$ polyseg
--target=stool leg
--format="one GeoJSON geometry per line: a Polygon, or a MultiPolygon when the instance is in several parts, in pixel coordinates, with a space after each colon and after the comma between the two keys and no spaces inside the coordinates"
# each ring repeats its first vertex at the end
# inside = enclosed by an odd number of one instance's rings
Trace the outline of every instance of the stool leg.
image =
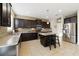
{"type": "Polygon", "coordinates": [[[59,38],[58,40],[57,38],[58,42],[59,47],[60,45],[59,38]]]}
{"type": "Polygon", "coordinates": [[[54,48],[56,48],[56,44],[54,44],[54,48]]]}
{"type": "Polygon", "coordinates": [[[55,49],[56,47],[56,40],[54,40],[54,45],[53,43],[55,49]]]}
{"type": "Polygon", "coordinates": [[[49,45],[50,51],[51,49],[51,45],[49,45]]]}
{"type": "Polygon", "coordinates": [[[49,47],[51,51],[51,37],[50,40],[49,47]]]}
{"type": "Polygon", "coordinates": [[[51,51],[51,37],[49,37],[49,48],[51,51]]]}

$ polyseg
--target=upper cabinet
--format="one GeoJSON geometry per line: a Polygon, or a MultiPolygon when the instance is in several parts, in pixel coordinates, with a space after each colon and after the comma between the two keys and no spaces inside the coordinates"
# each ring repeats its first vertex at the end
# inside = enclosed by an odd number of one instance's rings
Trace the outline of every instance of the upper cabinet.
{"type": "Polygon", "coordinates": [[[3,26],[7,26],[7,27],[11,26],[11,4],[9,3],[0,3],[0,25],[3,26]]]}
{"type": "Polygon", "coordinates": [[[15,27],[16,28],[35,28],[36,23],[34,22],[36,21],[31,20],[19,19],[15,18],[14,22],[15,24],[14,23],[15,27]]]}
{"type": "Polygon", "coordinates": [[[31,20],[21,19],[15,18],[15,23],[14,21],[15,25],[15,28],[36,28],[38,26],[36,25],[41,25],[43,29],[44,28],[50,28],[50,24],[47,24],[47,22],[44,22],[40,20],[31,20]]]}
{"type": "Polygon", "coordinates": [[[77,21],[77,16],[72,16],[74,17],[69,17],[64,19],[64,23],[76,23],[77,21]]]}
{"type": "Polygon", "coordinates": [[[37,25],[42,25],[42,20],[38,19],[36,20],[35,20],[37,25]]]}
{"type": "Polygon", "coordinates": [[[50,28],[50,24],[51,23],[47,24],[48,23],[41,20],[37,19],[39,20],[34,20],[36,21],[36,25],[41,25],[43,29],[44,28],[50,28]]]}
{"type": "Polygon", "coordinates": [[[42,22],[42,27],[45,28],[50,28],[50,22],[48,25],[47,22],[42,22]]]}
{"type": "Polygon", "coordinates": [[[14,22],[15,28],[22,28],[23,26],[23,20],[21,19],[15,19],[14,22]]]}
{"type": "Polygon", "coordinates": [[[0,25],[1,27],[2,17],[2,12],[1,11],[2,11],[1,7],[2,9],[2,4],[0,3],[0,25]]]}

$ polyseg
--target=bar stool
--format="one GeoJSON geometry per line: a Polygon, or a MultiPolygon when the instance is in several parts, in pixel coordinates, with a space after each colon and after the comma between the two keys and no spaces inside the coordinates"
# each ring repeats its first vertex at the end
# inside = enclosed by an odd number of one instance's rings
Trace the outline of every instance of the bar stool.
{"type": "Polygon", "coordinates": [[[56,35],[50,35],[49,37],[48,35],[48,41],[50,50],[51,50],[51,46],[53,43],[55,49],[56,47],[56,35]]]}

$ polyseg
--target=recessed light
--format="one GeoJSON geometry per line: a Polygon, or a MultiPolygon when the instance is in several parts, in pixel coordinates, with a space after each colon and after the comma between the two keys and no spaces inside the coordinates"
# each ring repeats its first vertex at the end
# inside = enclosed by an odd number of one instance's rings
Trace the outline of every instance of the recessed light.
{"type": "Polygon", "coordinates": [[[60,9],[57,11],[60,13],[63,11],[60,9]]]}

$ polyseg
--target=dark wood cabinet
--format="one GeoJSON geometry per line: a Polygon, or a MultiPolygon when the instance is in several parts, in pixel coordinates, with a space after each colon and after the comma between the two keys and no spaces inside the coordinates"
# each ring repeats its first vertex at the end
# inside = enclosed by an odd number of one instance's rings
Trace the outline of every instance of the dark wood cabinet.
{"type": "Polygon", "coordinates": [[[1,26],[11,26],[11,4],[9,3],[0,3],[0,18],[1,26]]]}
{"type": "Polygon", "coordinates": [[[56,46],[56,35],[54,34],[52,35],[44,35],[46,36],[42,35],[39,35],[40,39],[40,43],[45,47],[49,46],[53,44],[55,48],[56,46]],[[50,44],[50,42],[51,42],[51,43],[50,44]]]}
{"type": "Polygon", "coordinates": [[[35,28],[36,24],[37,23],[33,20],[25,20],[23,21],[24,25],[23,27],[26,28],[35,28]]]}
{"type": "Polygon", "coordinates": [[[64,23],[76,23],[77,19],[77,17],[75,16],[71,17],[69,17],[64,19],[64,23]]]}
{"type": "Polygon", "coordinates": [[[76,15],[75,17],[71,17],[71,23],[76,23],[77,19],[76,15]]]}
{"type": "Polygon", "coordinates": [[[50,22],[48,25],[47,22],[42,22],[42,27],[45,28],[50,28],[50,22]]]}
{"type": "Polygon", "coordinates": [[[15,23],[14,21],[15,25],[15,28],[35,28],[35,24],[36,25],[34,21],[32,20],[19,19],[15,19],[15,23]]]}
{"type": "Polygon", "coordinates": [[[47,24],[47,22],[44,22],[40,20],[31,20],[21,19],[15,18],[15,23],[14,21],[15,25],[15,28],[36,28],[38,26],[36,25],[41,25],[42,28],[50,28],[50,24],[47,24]]]}
{"type": "Polygon", "coordinates": [[[42,20],[38,19],[34,21],[36,22],[37,25],[42,25],[42,20]]]}
{"type": "Polygon", "coordinates": [[[25,28],[32,28],[31,25],[32,27],[31,22],[30,20],[29,20],[25,20],[24,24],[25,28]]]}
{"type": "Polygon", "coordinates": [[[41,20],[37,19],[39,20],[36,20],[36,25],[41,25],[43,29],[44,28],[50,28],[50,24],[46,24],[48,23],[41,20]]]}
{"type": "Polygon", "coordinates": [[[8,26],[11,26],[11,4],[8,3],[7,6],[8,10],[7,11],[8,16],[7,20],[8,22],[8,26]]]}
{"type": "Polygon", "coordinates": [[[18,27],[23,28],[23,21],[24,20],[20,19],[18,21],[18,27]]]}
{"type": "Polygon", "coordinates": [[[24,41],[34,40],[38,38],[37,33],[22,33],[21,36],[22,41],[21,39],[22,43],[24,41]]]}
{"type": "Polygon", "coordinates": [[[18,28],[23,28],[23,26],[24,24],[22,19],[16,19],[14,20],[14,24],[15,26],[13,27],[18,28]]]}
{"type": "Polygon", "coordinates": [[[70,18],[65,18],[64,21],[64,23],[69,23],[70,22],[70,18]]]}
{"type": "Polygon", "coordinates": [[[8,21],[7,20],[7,5],[8,4],[4,3],[2,5],[2,26],[6,26],[8,21]]]}
{"type": "Polygon", "coordinates": [[[36,28],[36,22],[33,20],[31,20],[31,28],[36,28]]]}
{"type": "Polygon", "coordinates": [[[2,10],[1,7],[2,9],[2,4],[0,2],[0,25],[1,27],[2,17],[2,10]]]}

